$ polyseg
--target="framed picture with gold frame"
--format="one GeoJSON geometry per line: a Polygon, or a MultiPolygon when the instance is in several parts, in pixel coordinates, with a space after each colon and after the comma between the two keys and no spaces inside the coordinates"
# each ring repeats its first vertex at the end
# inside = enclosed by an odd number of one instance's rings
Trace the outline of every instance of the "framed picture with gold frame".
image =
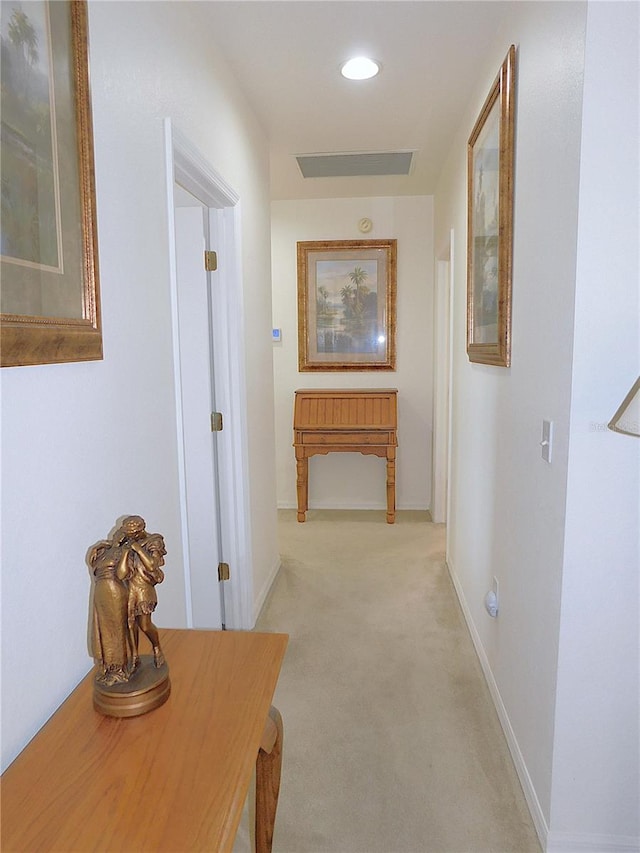
{"type": "Polygon", "coordinates": [[[396,279],[397,243],[395,239],[373,240],[311,241],[297,243],[299,371],[348,371],[395,370],[396,279]]]}
{"type": "Polygon", "coordinates": [[[96,224],[92,126],[88,70],[87,9],[85,0],[48,2],[33,0],[28,3],[2,3],[0,30],[2,37],[2,127],[1,150],[2,190],[0,237],[1,290],[0,303],[0,366],[12,366],[102,359],[102,354],[96,224]]]}
{"type": "Polygon", "coordinates": [[[468,141],[468,198],[467,203],[468,225],[467,288],[467,354],[472,362],[508,367],[511,359],[511,320],[514,170],[514,129],[516,48],[512,45],[484,104],[468,141]]]}

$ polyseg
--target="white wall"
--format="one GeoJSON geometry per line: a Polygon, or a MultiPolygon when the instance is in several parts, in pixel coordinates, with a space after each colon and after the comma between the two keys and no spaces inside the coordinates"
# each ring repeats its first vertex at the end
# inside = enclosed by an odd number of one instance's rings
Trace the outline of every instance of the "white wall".
{"type": "MultiPolygon", "coordinates": [[[[293,442],[293,393],[296,388],[398,387],[398,447],[396,477],[396,504],[398,509],[429,509],[431,485],[433,268],[432,198],[421,196],[281,201],[272,202],[273,326],[282,329],[282,343],[274,345],[277,490],[279,507],[296,507],[296,475],[293,442]],[[296,241],[365,239],[356,227],[362,217],[369,217],[374,224],[366,239],[397,238],[397,371],[343,372],[298,372],[296,241]]],[[[381,509],[386,507],[386,477],[384,461],[376,457],[350,453],[313,457],[309,462],[309,508],[381,509]]]]}
{"type": "Polygon", "coordinates": [[[640,571],[640,440],[608,431],[606,425],[640,372],[640,309],[638,247],[639,222],[638,67],[639,7],[634,3],[590,3],[588,9],[581,161],[578,254],[568,481],[552,797],[550,849],[564,852],[572,842],[595,839],[602,850],[618,850],[634,843],[640,850],[639,637],[640,571]]]}
{"type": "Polygon", "coordinates": [[[478,80],[435,197],[435,245],[445,244],[450,227],[455,230],[454,271],[453,430],[449,564],[517,764],[540,836],[546,837],[550,818],[552,765],[568,453],[577,233],[581,108],[586,7],[584,3],[520,3],[509,7],[493,45],[487,45],[485,66],[478,69],[478,80]],[[471,364],[466,356],[466,143],[483,102],[511,43],[518,47],[513,286],[512,367],[508,369],[471,364]],[[555,427],[552,465],[542,461],[540,445],[542,419],[553,420],[555,427]],[[491,621],[482,603],[495,575],[500,586],[500,615],[491,621]]]}
{"type": "Polygon", "coordinates": [[[268,155],[264,134],[222,62],[214,53],[197,4],[91,2],[89,8],[99,247],[105,360],[93,363],[12,368],[2,370],[2,766],[7,765],[91,666],[86,640],[90,579],[84,558],[90,545],[107,535],[119,516],[132,512],[144,515],[150,529],[164,534],[168,549],[166,579],[159,591],[158,624],[178,627],[186,624],[178,505],[163,123],[168,115],[241,197],[249,444],[255,590],[261,589],[278,561],[275,524],[270,281],[270,252],[268,155]]]}
{"type": "Polygon", "coordinates": [[[512,8],[488,57],[487,67],[436,194],[436,246],[455,228],[454,405],[452,499],[449,564],[544,847],[553,852],[638,849],[638,598],[640,465],[636,440],[608,433],[605,426],[640,369],[638,270],[638,9],[636,3],[594,3],[579,3],[520,4],[512,8]],[[512,368],[506,370],[469,364],[465,350],[465,143],[488,86],[511,41],[518,46],[512,368]],[[492,622],[482,610],[482,597],[494,574],[500,581],[500,615],[492,622]],[[539,444],[542,418],[555,421],[552,465],[541,462],[539,444]]]}

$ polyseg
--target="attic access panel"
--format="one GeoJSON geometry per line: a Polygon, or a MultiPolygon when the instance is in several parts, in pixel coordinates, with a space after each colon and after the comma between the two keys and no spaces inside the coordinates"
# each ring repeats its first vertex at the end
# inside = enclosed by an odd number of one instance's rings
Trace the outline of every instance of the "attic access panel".
{"type": "Polygon", "coordinates": [[[347,154],[324,154],[302,155],[295,156],[304,178],[341,177],[409,175],[414,151],[397,151],[395,152],[378,152],[347,154]]]}

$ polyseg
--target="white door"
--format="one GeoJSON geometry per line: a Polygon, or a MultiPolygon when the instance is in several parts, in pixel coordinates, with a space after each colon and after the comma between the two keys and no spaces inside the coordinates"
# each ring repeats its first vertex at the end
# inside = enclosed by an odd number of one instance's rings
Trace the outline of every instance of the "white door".
{"type": "Polygon", "coordinates": [[[191,617],[190,622],[194,628],[219,629],[224,625],[223,583],[218,581],[218,564],[222,561],[216,449],[216,434],[211,431],[211,414],[215,409],[214,370],[212,360],[213,349],[210,330],[209,277],[216,274],[205,272],[204,259],[208,230],[208,209],[181,188],[175,187],[175,231],[179,349],[179,395],[181,403],[183,478],[183,534],[186,540],[184,551],[191,617]]]}

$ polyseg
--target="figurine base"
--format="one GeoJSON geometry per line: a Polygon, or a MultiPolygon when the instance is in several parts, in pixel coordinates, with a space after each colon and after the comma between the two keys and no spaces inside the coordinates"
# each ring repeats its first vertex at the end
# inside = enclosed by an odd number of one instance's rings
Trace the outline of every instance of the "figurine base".
{"type": "Polygon", "coordinates": [[[153,656],[142,656],[134,674],[128,682],[106,686],[94,682],[93,704],[95,709],[104,715],[116,717],[132,717],[141,715],[151,711],[163,704],[169,697],[171,690],[168,666],[165,662],[160,668],[155,666],[153,656]]]}

